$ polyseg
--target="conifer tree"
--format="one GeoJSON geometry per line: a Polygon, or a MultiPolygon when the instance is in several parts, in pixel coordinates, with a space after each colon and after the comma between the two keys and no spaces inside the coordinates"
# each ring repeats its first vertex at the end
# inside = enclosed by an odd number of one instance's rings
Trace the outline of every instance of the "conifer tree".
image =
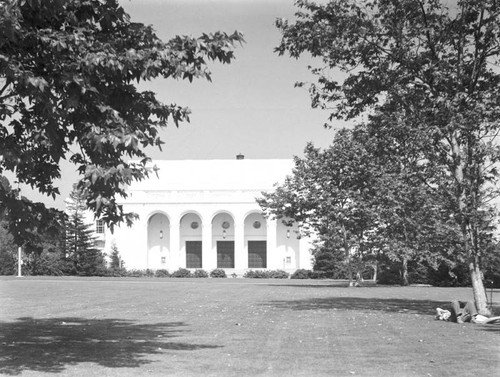
{"type": "Polygon", "coordinates": [[[85,224],[85,216],[86,206],[83,197],[78,191],[74,190],[70,195],[68,207],[69,216],[66,226],[66,259],[68,263],[68,270],[69,274],[90,276],[95,275],[103,275],[105,268],[105,264],[104,257],[101,251],[96,248],[96,241],[90,224],[85,224]]]}

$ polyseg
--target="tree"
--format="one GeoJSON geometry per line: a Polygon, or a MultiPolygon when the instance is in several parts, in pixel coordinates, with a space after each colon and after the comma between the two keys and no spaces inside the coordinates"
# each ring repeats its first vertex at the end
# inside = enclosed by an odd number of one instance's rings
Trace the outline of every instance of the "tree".
{"type": "MultiPolygon", "coordinates": [[[[16,262],[15,253],[17,253],[17,248],[14,242],[12,235],[8,231],[8,222],[6,218],[6,211],[0,205],[0,275],[10,275],[14,274],[16,267],[16,262]]],[[[0,189],[3,190],[10,191],[11,187],[9,181],[4,177],[0,175],[0,189]]]]}
{"type": "Polygon", "coordinates": [[[500,6],[496,0],[459,0],[450,9],[440,0],[376,0],[368,1],[336,0],[320,5],[303,0],[295,2],[303,11],[296,13],[296,22],[290,25],[287,20],[277,20],[277,26],[282,30],[283,38],[277,50],[281,54],[288,53],[295,58],[306,52],[323,60],[324,68],[312,68],[319,81],[311,86],[312,106],[332,108],[331,119],[353,119],[362,114],[369,115],[368,123],[382,124],[396,142],[415,136],[420,138],[421,170],[427,172],[422,177],[429,185],[445,193],[457,225],[460,229],[461,252],[467,257],[476,306],[481,313],[489,314],[483,281],[482,264],[484,245],[492,241],[488,228],[492,217],[488,202],[495,193],[499,150],[496,137],[500,129],[500,74],[493,68],[499,63],[500,49],[500,6]],[[329,76],[333,67],[346,73],[346,79],[340,83],[329,76]]]}
{"type": "MultiPolygon", "coordinates": [[[[123,213],[123,209],[116,201],[115,195],[126,196],[125,187],[133,181],[143,179],[155,169],[148,166],[149,159],[144,151],[149,146],[161,147],[162,142],[158,136],[159,128],[171,121],[177,126],[180,122],[189,120],[189,109],[176,105],[166,105],[160,102],[152,91],[139,91],[134,83],[159,78],[187,79],[202,78],[210,80],[211,75],[207,67],[207,61],[231,62],[234,57],[232,50],[235,43],[244,41],[238,31],[230,35],[220,32],[205,34],[198,38],[177,36],[165,43],[156,36],[152,27],[133,22],[116,0],[8,0],[0,4],[0,175],[4,170],[14,172],[18,181],[29,185],[48,195],[55,196],[60,193],[53,180],[60,177],[60,162],[65,159],[75,164],[81,176],[78,185],[88,207],[111,227],[121,221],[131,222],[135,215],[123,213]]],[[[1,190],[0,201],[16,207],[15,197],[1,190]]]]}
{"type": "Polygon", "coordinates": [[[378,260],[389,260],[400,264],[402,283],[408,286],[408,264],[424,262],[437,268],[441,262],[451,263],[450,252],[454,250],[455,245],[451,239],[457,229],[449,224],[449,211],[443,205],[442,197],[428,187],[392,154],[381,152],[389,147],[380,139],[371,138],[365,127],[360,126],[350,130],[344,129],[337,133],[331,146],[322,151],[309,144],[306,148],[304,158],[296,158],[293,173],[273,193],[264,193],[259,202],[268,215],[297,221],[304,232],[312,233],[319,237],[320,242],[315,252],[315,269],[324,269],[325,256],[331,261],[338,260],[339,251],[347,265],[347,276],[352,284],[354,269],[358,279],[367,266],[376,267],[378,260]]]}
{"type": "Polygon", "coordinates": [[[116,243],[113,243],[111,247],[110,264],[109,268],[114,269],[118,269],[122,268],[123,264],[123,263],[120,257],[118,247],[117,249],[116,243]]]}
{"type": "MultiPolygon", "coordinates": [[[[7,254],[7,250],[16,255],[11,257],[17,260],[17,247],[22,246],[25,257],[23,268],[28,273],[37,274],[37,266],[39,262],[47,258],[40,258],[43,253],[48,253],[60,255],[62,248],[62,242],[64,235],[64,228],[65,214],[61,211],[51,208],[46,208],[40,203],[35,203],[24,197],[20,197],[19,190],[13,190],[8,179],[0,175],[0,192],[5,193],[3,202],[0,202],[0,226],[2,229],[0,238],[4,247],[3,252],[7,254]]],[[[5,256],[8,260],[12,260],[5,256]]]]}
{"type": "Polygon", "coordinates": [[[117,245],[113,242],[111,246],[110,262],[109,264],[108,273],[113,276],[125,276],[127,272],[125,268],[123,260],[121,259],[119,251],[117,245]]]}
{"type": "Polygon", "coordinates": [[[15,274],[17,267],[17,247],[13,240],[12,236],[7,231],[6,221],[0,218],[0,275],[11,275],[15,274]]]}
{"type": "Polygon", "coordinates": [[[103,253],[97,249],[95,236],[90,224],[85,224],[85,216],[86,206],[84,198],[78,190],[73,190],[68,201],[68,210],[69,214],[66,226],[65,249],[66,253],[65,258],[68,263],[68,272],[72,274],[89,276],[98,275],[103,275],[105,271],[105,262],[103,253]]]}
{"type": "Polygon", "coordinates": [[[342,252],[347,265],[349,284],[353,285],[354,268],[359,276],[362,269],[362,262],[366,254],[370,253],[369,233],[375,225],[376,215],[372,210],[370,198],[374,195],[372,191],[375,165],[373,160],[362,144],[357,141],[350,130],[343,130],[336,135],[331,147],[323,151],[310,144],[306,147],[303,158],[296,157],[292,175],[287,177],[284,183],[276,188],[274,192],[266,193],[258,201],[267,216],[272,216],[282,219],[292,219],[298,223],[303,233],[316,235],[323,243],[342,252]]]}

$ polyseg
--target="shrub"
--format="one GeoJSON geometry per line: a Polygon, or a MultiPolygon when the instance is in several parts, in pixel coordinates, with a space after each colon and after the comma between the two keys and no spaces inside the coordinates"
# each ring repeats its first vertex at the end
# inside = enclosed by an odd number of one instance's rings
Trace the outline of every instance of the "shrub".
{"type": "Polygon", "coordinates": [[[142,277],[146,276],[146,270],[134,269],[132,269],[127,271],[127,275],[130,277],[142,277]]]}
{"type": "Polygon", "coordinates": [[[215,278],[227,278],[226,273],[224,269],[217,268],[219,269],[215,269],[210,272],[210,277],[215,278]]]}
{"type": "Polygon", "coordinates": [[[120,277],[129,276],[129,274],[127,270],[125,268],[119,267],[116,268],[112,267],[113,268],[108,268],[107,275],[107,276],[116,277],[120,277]]]}
{"type": "Polygon", "coordinates": [[[205,270],[201,269],[198,269],[194,271],[193,276],[196,278],[208,278],[209,276],[207,272],[205,270]]]}
{"type": "Polygon", "coordinates": [[[127,276],[132,277],[154,277],[155,273],[153,270],[149,269],[132,269],[127,271],[127,276]]]}
{"type": "Polygon", "coordinates": [[[157,269],[155,273],[155,277],[159,277],[161,278],[165,277],[169,277],[171,276],[169,272],[165,269],[157,269]]]}
{"type": "Polygon", "coordinates": [[[282,270],[249,270],[244,273],[244,278],[258,278],[267,279],[271,278],[276,279],[286,279],[290,276],[289,275],[288,273],[282,270]]]}
{"type": "Polygon", "coordinates": [[[179,268],[178,270],[173,272],[171,276],[171,277],[178,278],[187,278],[192,277],[192,272],[184,268],[179,268]]]}
{"type": "Polygon", "coordinates": [[[269,278],[268,273],[267,271],[259,270],[250,270],[246,271],[243,277],[246,278],[269,278]]]}
{"type": "Polygon", "coordinates": [[[309,275],[310,278],[313,279],[325,279],[329,277],[327,272],[323,271],[311,271],[309,275]]]}
{"type": "Polygon", "coordinates": [[[274,270],[273,271],[269,271],[268,270],[269,278],[278,279],[288,279],[289,275],[290,274],[282,270],[274,270]]]}
{"type": "Polygon", "coordinates": [[[298,269],[292,274],[290,278],[293,279],[310,279],[310,274],[311,276],[312,271],[304,269],[298,269]]]}

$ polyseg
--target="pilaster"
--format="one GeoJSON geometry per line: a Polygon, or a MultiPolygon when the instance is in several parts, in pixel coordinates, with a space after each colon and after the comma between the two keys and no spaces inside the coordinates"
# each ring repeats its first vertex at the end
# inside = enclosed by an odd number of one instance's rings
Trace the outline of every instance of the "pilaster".
{"type": "Polygon", "coordinates": [[[277,221],[274,219],[266,219],[267,229],[267,240],[266,244],[267,252],[267,268],[272,269],[282,269],[282,263],[280,266],[281,257],[278,252],[277,247],[277,221]]]}

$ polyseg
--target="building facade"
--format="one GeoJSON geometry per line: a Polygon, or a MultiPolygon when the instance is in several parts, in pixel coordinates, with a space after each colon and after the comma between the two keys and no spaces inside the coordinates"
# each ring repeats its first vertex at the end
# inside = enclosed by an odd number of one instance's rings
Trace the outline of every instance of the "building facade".
{"type": "Polygon", "coordinates": [[[222,267],[228,273],[242,274],[248,269],[280,269],[291,271],[301,268],[311,269],[310,240],[301,236],[297,226],[286,226],[279,220],[266,219],[256,201],[263,191],[272,190],[275,183],[280,183],[291,172],[293,160],[264,159],[254,160],[239,157],[234,160],[202,160],[154,161],[155,165],[159,168],[158,177],[153,174],[150,179],[135,183],[128,190],[128,196],[122,203],[126,212],[134,212],[140,216],[131,228],[121,226],[112,234],[105,232],[105,251],[109,253],[112,243],[116,244],[126,269],[164,269],[172,271],[182,268],[211,270],[222,267]]]}

